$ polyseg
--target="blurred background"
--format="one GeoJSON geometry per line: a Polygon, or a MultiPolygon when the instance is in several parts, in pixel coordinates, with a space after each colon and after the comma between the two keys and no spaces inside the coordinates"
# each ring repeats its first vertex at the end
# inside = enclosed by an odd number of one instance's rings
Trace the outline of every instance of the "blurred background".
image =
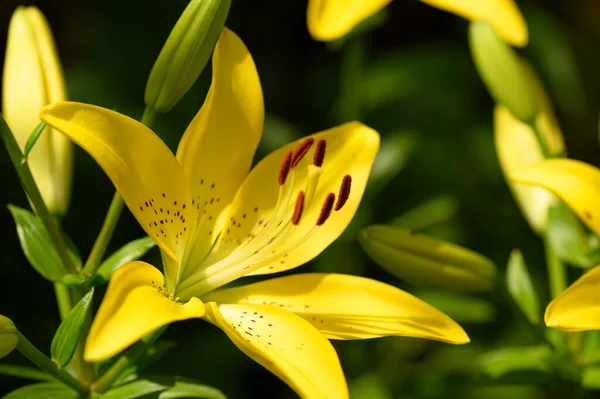
{"type": "MultiPolygon", "coordinates": [[[[462,324],[473,341],[464,347],[398,337],[361,341],[335,342],[354,399],[424,398],[542,398],[563,396],[537,374],[510,381],[493,381],[480,374],[482,354],[497,347],[533,343],[522,323],[497,294],[461,295],[412,286],[386,273],[365,256],[355,237],[362,227],[375,223],[397,224],[461,244],[493,259],[502,273],[511,249],[521,248],[544,306],[548,300],[542,245],[523,219],[503,179],[493,145],[492,102],[474,68],[467,45],[467,21],[412,0],[396,0],[374,20],[375,26],[360,36],[329,44],[312,41],[305,25],[306,1],[233,0],[227,25],[242,37],[255,59],[263,87],[268,119],[257,159],[290,140],[357,118],[381,132],[382,150],[360,210],[345,234],[313,262],[296,270],[336,272],[368,276],[398,286],[440,308],[462,324]]],[[[118,110],[137,119],[142,115],[144,86],[153,63],[187,0],[87,0],[41,0],[33,3],[45,13],[53,29],[65,71],[70,99],[118,110]]],[[[531,58],[553,100],[565,137],[569,156],[598,165],[598,114],[600,95],[600,3],[596,0],[517,0],[530,26],[530,44],[522,53],[531,58]]],[[[222,332],[201,320],[173,324],[162,337],[176,346],[147,370],[188,376],[218,388],[231,398],[294,398],[294,392],[239,351],[222,332]]],[[[0,148],[0,254],[0,308],[37,347],[47,350],[59,322],[52,286],[29,267],[21,251],[6,204],[28,205],[5,151],[0,148]]],[[[77,148],[73,201],[63,226],[85,257],[93,244],[113,194],[109,180],[87,154],[77,148]]],[[[171,112],[157,121],[156,132],[174,149],[189,121],[201,106],[211,79],[209,67],[194,87],[171,112]]],[[[125,210],[109,249],[113,250],[144,234],[134,218],[125,210]]],[[[9,18],[20,0],[0,1],[0,58],[3,54],[9,18]]],[[[1,375],[0,393],[6,393],[25,382],[1,375]]],[[[27,364],[17,352],[2,362],[27,364]]],[[[145,259],[159,265],[158,251],[154,248],[145,259]]]]}

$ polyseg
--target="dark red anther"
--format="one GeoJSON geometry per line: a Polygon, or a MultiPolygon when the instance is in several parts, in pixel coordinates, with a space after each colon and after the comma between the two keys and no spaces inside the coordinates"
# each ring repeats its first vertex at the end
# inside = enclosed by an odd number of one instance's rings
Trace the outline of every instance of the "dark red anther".
{"type": "Polygon", "coordinates": [[[291,167],[292,155],[292,151],[289,151],[285,156],[281,165],[278,177],[278,181],[279,185],[283,185],[285,182],[289,173],[291,167]]]}
{"type": "Polygon", "coordinates": [[[316,166],[321,167],[323,163],[325,155],[326,149],[326,141],[322,139],[317,142],[317,143],[313,158],[313,164],[316,166]]]}
{"type": "Polygon", "coordinates": [[[292,224],[296,226],[299,222],[303,212],[304,198],[304,192],[300,191],[297,198],[295,206],[294,213],[292,219],[292,224]]]}
{"type": "Polygon", "coordinates": [[[348,199],[350,194],[351,188],[352,179],[350,175],[345,175],[343,179],[340,187],[338,196],[336,204],[334,210],[338,211],[344,206],[348,199]]]}
{"type": "Polygon", "coordinates": [[[308,137],[295,149],[292,158],[291,167],[293,168],[297,166],[309,150],[314,142],[314,138],[310,137],[308,137]]]}
{"type": "Polygon", "coordinates": [[[323,204],[321,211],[317,220],[316,225],[319,226],[325,223],[325,222],[329,217],[333,208],[334,203],[335,199],[335,195],[333,193],[329,193],[326,198],[323,204]]]}

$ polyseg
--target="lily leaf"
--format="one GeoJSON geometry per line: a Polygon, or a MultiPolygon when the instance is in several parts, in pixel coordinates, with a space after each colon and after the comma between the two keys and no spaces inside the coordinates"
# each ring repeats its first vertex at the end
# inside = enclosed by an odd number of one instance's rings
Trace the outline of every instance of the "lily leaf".
{"type": "Polygon", "coordinates": [[[146,375],[141,379],[132,382],[115,388],[100,396],[101,399],[132,399],[159,392],[158,399],[164,399],[189,398],[226,399],[225,395],[218,390],[214,388],[201,384],[189,379],[158,374],[146,375]]]}
{"type": "Polygon", "coordinates": [[[49,235],[40,219],[31,212],[13,205],[9,205],[8,208],[12,215],[17,228],[17,233],[23,251],[27,259],[34,269],[46,279],[53,282],[60,282],[64,274],[64,270],[59,256],[54,247],[49,235]]]}
{"type": "Polygon", "coordinates": [[[110,278],[113,272],[126,263],[139,259],[157,244],[149,237],[144,237],[130,242],[115,252],[100,265],[97,271],[97,275],[93,278],[93,285],[101,285],[106,283],[110,278]]]}
{"type": "Polygon", "coordinates": [[[32,399],[76,399],[80,398],[79,394],[62,384],[57,382],[46,382],[42,383],[37,383],[19,388],[9,393],[2,398],[5,399],[25,399],[23,398],[32,399]]]}
{"type": "Polygon", "coordinates": [[[538,324],[540,321],[540,309],[538,297],[533,286],[532,282],[521,252],[518,250],[513,250],[510,255],[507,267],[506,283],[508,291],[522,311],[532,324],[538,324]]]}
{"type": "Polygon", "coordinates": [[[105,399],[132,399],[163,391],[168,387],[164,385],[147,379],[141,379],[115,388],[108,391],[102,395],[100,395],[100,398],[105,399]]]}
{"type": "Polygon", "coordinates": [[[457,216],[459,205],[456,197],[449,195],[440,195],[425,202],[412,209],[400,216],[394,219],[390,224],[416,231],[422,231],[432,226],[440,224],[448,221],[457,216]]]}
{"type": "Polygon", "coordinates": [[[549,208],[548,217],[547,235],[548,241],[556,254],[562,261],[577,266],[587,268],[594,265],[590,261],[587,256],[590,251],[585,230],[573,212],[564,203],[559,203],[549,208]]]}
{"type": "Polygon", "coordinates": [[[27,379],[45,381],[56,381],[52,376],[46,373],[34,368],[23,366],[7,364],[0,364],[0,374],[27,379]]]}
{"type": "Polygon", "coordinates": [[[93,287],[74,307],[60,325],[52,341],[51,348],[51,356],[53,361],[61,368],[65,367],[71,359],[77,347],[86,317],[86,315],[92,302],[94,290],[93,287]]]}
{"type": "Polygon", "coordinates": [[[226,399],[226,396],[220,391],[215,388],[205,385],[193,382],[179,380],[176,380],[172,387],[160,393],[157,399],[195,398],[218,399],[226,399]]]}
{"type": "Polygon", "coordinates": [[[549,361],[553,351],[548,346],[521,346],[519,347],[508,347],[492,351],[485,354],[480,358],[480,365],[482,373],[496,382],[500,382],[504,384],[531,384],[540,383],[551,377],[551,368],[549,361]]]}
{"type": "Polygon", "coordinates": [[[465,323],[480,324],[487,323],[493,320],[495,315],[495,308],[489,301],[470,295],[459,293],[432,291],[423,291],[419,290],[414,293],[414,295],[438,309],[459,323],[465,323]]]}

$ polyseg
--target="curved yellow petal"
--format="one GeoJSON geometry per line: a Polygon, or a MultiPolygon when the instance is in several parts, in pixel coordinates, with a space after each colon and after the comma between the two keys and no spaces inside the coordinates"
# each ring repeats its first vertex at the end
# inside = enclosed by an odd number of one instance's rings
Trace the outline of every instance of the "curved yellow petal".
{"type": "Polygon", "coordinates": [[[348,33],[358,24],[379,11],[389,4],[392,0],[309,0],[307,11],[307,23],[309,32],[314,40],[325,41],[330,41],[341,37],[348,33]]]}
{"type": "MultiPolygon", "coordinates": [[[[512,115],[508,109],[501,105],[497,105],[494,114],[494,133],[496,152],[504,175],[507,179],[515,172],[544,160],[544,154],[534,131],[530,126],[522,122],[512,115]]],[[[509,186],[524,216],[534,231],[541,233],[546,225],[548,209],[556,200],[555,196],[543,188],[509,182],[509,186]]]]}
{"type": "Polygon", "coordinates": [[[347,385],[336,352],[328,340],[319,333],[311,324],[294,314],[271,306],[244,304],[218,304],[211,302],[206,304],[207,313],[206,318],[225,332],[235,345],[247,355],[289,385],[300,397],[310,399],[326,398],[335,399],[348,398],[347,385]]]}
{"type": "Polygon", "coordinates": [[[312,324],[330,339],[362,339],[386,336],[407,336],[431,339],[457,344],[469,343],[469,337],[459,325],[443,313],[417,298],[397,288],[371,279],[341,274],[323,274],[311,273],[286,276],[244,286],[216,291],[202,298],[208,301],[215,301],[221,303],[260,304],[278,307],[297,314],[312,324]]]}
{"type": "Polygon", "coordinates": [[[513,0],[421,0],[422,2],[437,8],[443,9],[472,21],[484,20],[491,24],[499,35],[508,43],[515,46],[522,47],[526,46],[528,42],[528,32],[526,22],[518,7],[513,0]]]}
{"type": "Polygon", "coordinates": [[[191,296],[201,295],[249,273],[260,274],[273,273],[293,268],[314,258],[341,234],[354,216],[363,194],[374,158],[379,146],[379,136],[376,131],[358,122],[350,122],[310,136],[315,142],[295,168],[291,169],[284,186],[279,186],[278,181],[282,162],[288,153],[296,149],[306,138],[291,143],[273,152],[258,163],[245,180],[228,211],[223,229],[213,249],[204,262],[206,266],[197,269],[181,287],[191,296]],[[338,211],[334,210],[324,224],[316,226],[326,197],[331,193],[338,195],[345,175],[351,175],[351,188],[345,204],[338,211]],[[306,191],[302,215],[297,226],[290,223],[299,191],[306,191]],[[325,139],[326,147],[324,161],[321,168],[313,165],[316,142],[325,139]],[[310,182],[318,183],[312,194],[308,194],[307,187],[310,182]]]}
{"type": "Polygon", "coordinates": [[[572,208],[585,224],[598,235],[600,235],[600,169],[579,161],[568,159],[548,159],[526,169],[521,170],[513,174],[510,178],[513,182],[523,183],[543,187],[551,191],[572,208]]]}
{"type": "Polygon", "coordinates": [[[262,133],[264,121],[264,109],[262,91],[257,71],[252,57],[242,41],[235,33],[225,28],[222,33],[215,49],[213,57],[213,81],[204,104],[185,132],[177,151],[177,157],[191,182],[191,187],[195,206],[199,212],[199,226],[190,261],[203,259],[215,238],[219,227],[215,225],[222,210],[231,202],[251,167],[254,154],[262,133]]]}
{"type": "MultiPolygon", "coordinates": [[[[149,129],[140,123],[128,117],[113,111],[99,107],[81,103],[63,102],[44,107],[40,116],[48,124],[66,135],[90,154],[104,170],[122,195],[125,202],[148,235],[154,239],[162,250],[172,258],[181,260],[185,249],[186,241],[192,232],[196,211],[192,204],[192,198],[188,181],[185,174],[175,157],[164,143],[149,129]]],[[[176,270],[167,270],[168,281],[175,277],[176,270]]]]}
{"type": "Polygon", "coordinates": [[[581,277],[550,303],[547,308],[545,314],[545,321],[547,326],[567,331],[577,331],[600,330],[600,298],[597,293],[600,289],[600,267],[596,266],[581,277]]]}
{"type": "Polygon", "coordinates": [[[106,359],[116,354],[156,329],[172,322],[192,318],[202,318],[205,314],[205,305],[197,298],[191,298],[186,304],[178,304],[173,299],[169,299],[169,293],[163,287],[163,276],[154,266],[138,261],[128,263],[117,270],[113,275],[108,286],[105,296],[92,325],[86,342],[84,356],[86,360],[92,362],[106,359]]]}
{"type": "MultiPolygon", "coordinates": [[[[3,114],[23,150],[32,131],[39,123],[38,115],[41,108],[53,102],[66,100],[66,94],[63,74],[51,31],[43,14],[35,7],[18,7],[14,13],[10,23],[3,76],[3,114]]],[[[73,154],[70,140],[48,128],[39,139],[29,156],[28,163],[44,200],[50,211],[61,214],[66,213],[70,198],[73,154]]]]}

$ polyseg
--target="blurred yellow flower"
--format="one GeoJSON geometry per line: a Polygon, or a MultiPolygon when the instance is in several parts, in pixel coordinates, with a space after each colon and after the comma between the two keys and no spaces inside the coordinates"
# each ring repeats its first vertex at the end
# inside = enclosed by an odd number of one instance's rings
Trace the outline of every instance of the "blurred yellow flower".
{"type": "MultiPolygon", "coordinates": [[[[51,31],[43,14],[35,7],[18,7],[14,13],[10,22],[3,77],[3,115],[23,150],[31,133],[39,123],[38,113],[46,105],[66,99],[65,85],[61,68],[51,31]]],[[[28,162],[34,178],[45,202],[51,212],[64,215],[69,207],[72,172],[72,144],[68,138],[47,127],[28,156],[28,162]]]]}
{"type": "MultiPolygon", "coordinates": [[[[307,23],[309,32],[315,40],[328,41],[340,38],[352,30],[356,25],[382,9],[392,1],[390,0],[309,0],[307,11],[307,23]]],[[[422,2],[458,15],[472,21],[486,21],[490,23],[501,37],[508,43],[515,46],[522,47],[528,43],[528,33],[525,20],[513,0],[421,0],[422,2]]]]}
{"type": "Polygon", "coordinates": [[[42,119],[71,138],[93,156],[115,184],[132,213],[161,249],[166,275],[144,262],[129,262],[114,273],[87,340],[84,357],[90,362],[109,358],[157,328],[177,320],[202,317],[222,329],[241,350],[290,385],[300,396],[342,398],[349,396],[345,380],[336,352],[327,339],[356,339],[390,335],[407,335],[463,344],[469,340],[462,328],[443,313],[397,288],[364,278],[331,274],[306,274],[273,279],[232,289],[218,290],[221,286],[245,276],[276,273],[298,267],[316,256],[341,234],[357,211],[379,143],[378,133],[357,121],[345,124],[288,144],[268,155],[249,172],[263,128],[264,114],[262,90],[252,57],[238,36],[225,28],[213,54],[213,82],[203,106],[186,131],[175,156],[153,132],[140,123],[118,113],[90,105],[63,102],[43,109],[42,119]]]}

